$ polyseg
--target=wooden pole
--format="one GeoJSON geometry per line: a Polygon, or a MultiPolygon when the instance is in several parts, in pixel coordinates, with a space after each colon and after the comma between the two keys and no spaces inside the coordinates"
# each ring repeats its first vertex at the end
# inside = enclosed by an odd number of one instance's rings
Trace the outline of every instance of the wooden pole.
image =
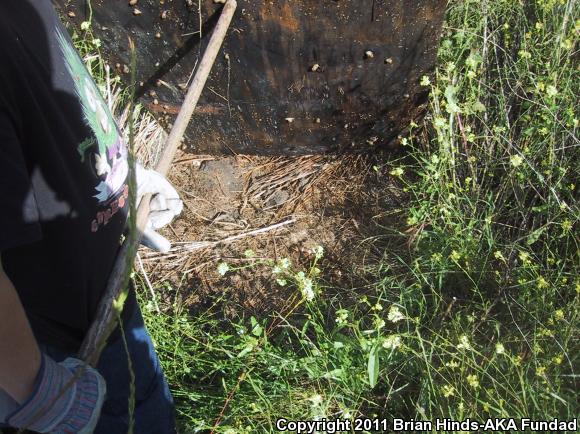
{"type": "MultiPolygon", "coordinates": [[[[128,261],[128,256],[137,250],[143,230],[148,220],[150,196],[144,196],[137,211],[136,222],[138,233],[133,243],[125,242],[119,252],[105,291],[97,309],[97,315],[84,339],[79,352],[79,358],[94,366],[98,363],[100,353],[116,324],[116,317],[114,304],[124,289],[123,286],[134,259],[128,261]]],[[[236,0],[227,0],[192,83],[188,91],[183,104],[168,138],[164,150],[156,167],[157,171],[166,175],[170,167],[199,99],[225,37],[237,6],[236,0]]]]}

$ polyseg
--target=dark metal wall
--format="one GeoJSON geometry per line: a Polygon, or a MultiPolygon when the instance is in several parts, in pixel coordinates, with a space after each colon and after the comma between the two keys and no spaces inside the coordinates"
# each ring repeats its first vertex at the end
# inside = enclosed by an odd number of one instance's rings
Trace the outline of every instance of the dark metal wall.
{"type": "MultiPolygon", "coordinates": [[[[291,154],[318,153],[345,149],[362,150],[387,145],[419,114],[426,100],[426,90],[419,85],[421,76],[433,70],[446,0],[238,0],[239,7],[228,36],[187,133],[187,143],[193,151],[202,153],[291,154]]],[[[206,44],[221,7],[208,0],[160,0],[140,0],[132,7],[127,0],[92,0],[94,34],[102,40],[105,57],[122,74],[129,62],[127,36],[131,36],[137,44],[138,80],[142,82],[142,102],[159,117],[170,123],[179,109],[185,93],[185,86],[206,44]],[[201,42],[198,34],[200,23],[199,5],[203,24],[201,42]]],[[[87,0],[57,0],[63,15],[76,26],[88,16],[87,0]]]]}

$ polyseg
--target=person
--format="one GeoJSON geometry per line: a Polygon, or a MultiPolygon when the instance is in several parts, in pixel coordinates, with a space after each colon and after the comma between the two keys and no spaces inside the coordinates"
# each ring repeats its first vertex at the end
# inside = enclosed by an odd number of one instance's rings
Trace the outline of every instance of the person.
{"type": "MultiPolygon", "coordinates": [[[[133,425],[133,432],[162,434],[175,432],[174,404],[150,337],[145,328],[134,290],[130,290],[121,318],[123,327],[117,327],[109,339],[95,370],[76,358],[81,343],[96,314],[96,310],[127,228],[129,194],[127,148],[112,115],[76,51],[50,0],[1,0],[0,5],[0,211],[0,429],[24,429],[42,433],[125,433],[133,425]],[[131,396],[135,404],[133,418],[129,413],[131,396]],[[133,374],[134,392],[130,391],[133,374]]],[[[155,172],[137,167],[138,195],[153,194],[151,220],[144,236],[150,245],[166,250],[169,242],[154,232],[181,212],[182,204],[176,191],[167,180],[155,172]]]]}

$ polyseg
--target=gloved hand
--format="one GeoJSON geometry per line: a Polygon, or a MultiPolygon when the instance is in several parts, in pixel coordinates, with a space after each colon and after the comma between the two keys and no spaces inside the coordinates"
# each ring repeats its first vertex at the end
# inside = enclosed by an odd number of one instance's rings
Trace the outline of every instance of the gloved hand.
{"type": "Polygon", "coordinates": [[[93,432],[98,421],[106,392],[106,384],[103,378],[98,372],[81,361],[73,358],[69,358],[59,364],[43,353],[40,369],[32,396],[7,418],[6,423],[10,426],[21,429],[26,429],[41,433],[61,434],[70,433],[89,434],[93,432]]]}
{"type": "Polygon", "coordinates": [[[170,223],[174,217],[180,214],[183,208],[183,202],[181,201],[177,192],[164,176],[153,170],[144,169],[141,165],[137,163],[136,168],[137,196],[137,204],[139,204],[143,196],[149,194],[153,195],[150,205],[150,211],[149,220],[143,234],[141,244],[152,249],[162,252],[168,252],[171,246],[170,241],[155,231],[170,223]]]}

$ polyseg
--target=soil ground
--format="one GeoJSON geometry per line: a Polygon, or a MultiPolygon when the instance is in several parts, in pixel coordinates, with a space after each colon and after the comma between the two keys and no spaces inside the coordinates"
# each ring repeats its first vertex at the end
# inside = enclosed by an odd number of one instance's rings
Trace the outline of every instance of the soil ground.
{"type": "Polygon", "coordinates": [[[201,309],[221,295],[233,313],[241,311],[251,314],[268,312],[280,308],[290,298],[289,289],[275,284],[267,267],[254,267],[220,276],[216,268],[221,261],[233,267],[241,267],[259,259],[289,258],[296,266],[307,266],[312,260],[312,248],[322,245],[326,253],[322,266],[325,281],[348,288],[365,285],[365,269],[379,257],[389,239],[384,237],[386,220],[393,227],[392,214],[384,210],[400,210],[402,201],[400,191],[389,176],[376,170],[368,157],[354,156],[259,157],[242,155],[220,158],[183,153],[177,157],[169,178],[178,190],[184,202],[184,212],[162,233],[174,243],[172,251],[164,255],[145,250],[140,252],[148,276],[154,287],[163,282],[175,290],[161,291],[164,303],[173,304],[177,300],[193,310],[201,309]],[[289,220],[293,223],[258,234],[192,250],[185,242],[213,242],[274,225],[289,220]],[[248,259],[244,253],[248,248],[255,252],[255,259],[248,259]]]}

